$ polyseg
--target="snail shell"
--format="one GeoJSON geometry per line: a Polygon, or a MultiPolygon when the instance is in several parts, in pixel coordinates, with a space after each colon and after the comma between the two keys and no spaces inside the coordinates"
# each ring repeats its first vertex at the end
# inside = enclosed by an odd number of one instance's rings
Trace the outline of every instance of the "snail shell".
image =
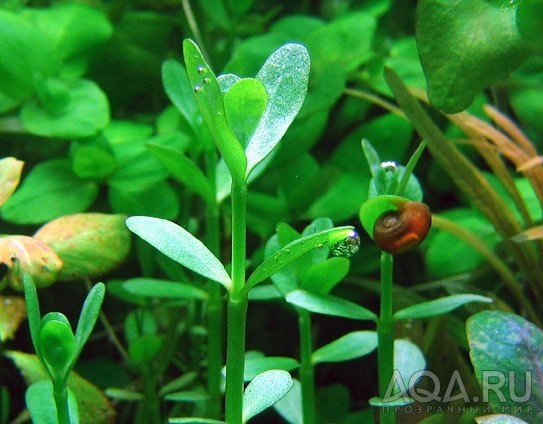
{"type": "Polygon", "coordinates": [[[426,237],[431,226],[431,213],[429,208],[426,204],[419,202],[407,202],[401,205],[397,211],[389,211],[380,216],[375,223],[373,230],[373,237],[376,244],[384,251],[394,254],[407,252],[413,249],[421,243],[426,237]]]}

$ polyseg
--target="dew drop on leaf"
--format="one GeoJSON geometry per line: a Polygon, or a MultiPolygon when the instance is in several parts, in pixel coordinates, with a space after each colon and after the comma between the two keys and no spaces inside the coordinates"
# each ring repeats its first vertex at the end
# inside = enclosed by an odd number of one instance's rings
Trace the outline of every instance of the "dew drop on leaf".
{"type": "Polygon", "coordinates": [[[360,244],[360,236],[355,230],[351,230],[349,234],[343,239],[331,245],[330,248],[331,254],[335,256],[351,257],[353,255],[359,250],[360,244]]]}
{"type": "Polygon", "coordinates": [[[201,86],[197,85],[194,87],[194,91],[197,93],[199,93],[203,91],[203,88],[201,86]]]}
{"type": "Polygon", "coordinates": [[[206,77],[203,79],[203,83],[206,84],[210,82],[211,80],[210,78],[206,77]]]}
{"type": "Polygon", "coordinates": [[[199,66],[197,69],[198,73],[202,74],[203,73],[207,70],[206,69],[204,66],[199,66]]]}

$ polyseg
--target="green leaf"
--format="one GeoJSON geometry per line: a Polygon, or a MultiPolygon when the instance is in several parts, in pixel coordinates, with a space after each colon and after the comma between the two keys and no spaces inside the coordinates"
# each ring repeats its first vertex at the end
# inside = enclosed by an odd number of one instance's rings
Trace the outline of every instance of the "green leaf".
{"type": "Polygon", "coordinates": [[[245,362],[244,377],[244,381],[250,381],[263,372],[271,370],[278,370],[291,371],[297,368],[299,365],[298,361],[292,358],[284,357],[261,357],[259,358],[247,358],[245,362]]]}
{"type": "Polygon", "coordinates": [[[109,124],[109,105],[107,97],[97,84],[91,81],[83,80],[77,80],[70,83],[67,101],[61,111],[50,111],[46,105],[35,99],[23,105],[20,115],[21,123],[30,133],[48,137],[71,138],[80,138],[94,135],[100,130],[104,129],[109,124]]]}
{"type": "Polygon", "coordinates": [[[104,393],[110,398],[126,401],[140,401],[144,398],[141,393],[135,392],[129,390],[117,388],[107,388],[104,393]]]}
{"type": "Polygon", "coordinates": [[[415,319],[426,318],[447,313],[459,307],[472,302],[484,302],[488,303],[493,302],[491,298],[473,294],[457,294],[425,302],[405,308],[396,312],[393,317],[396,320],[415,319]]]}
{"type": "Polygon", "coordinates": [[[152,144],[147,144],[146,147],[168,170],[175,179],[185,185],[188,189],[201,196],[207,203],[215,201],[210,184],[207,178],[193,160],[186,156],[182,153],[174,149],[164,146],[152,144]]]}
{"type": "Polygon", "coordinates": [[[90,145],[92,146],[82,146],[76,150],[74,155],[72,158],[72,169],[75,175],[83,179],[87,178],[89,179],[100,180],[109,175],[114,171],[117,165],[115,159],[111,153],[100,147],[90,145]]]}
{"type": "Polygon", "coordinates": [[[209,397],[206,393],[202,392],[192,391],[181,391],[177,392],[173,392],[166,395],[164,397],[165,400],[179,402],[203,402],[209,399],[209,397]]]}
{"type": "Polygon", "coordinates": [[[377,333],[373,331],[356,331],[347,334],[320,348],[314,351],[311,357],[313,364],[328,362],[338,362],[345,361],[364,356],[374,351],[377,347],[377,333]]]}
{"type": "Polygon", "coordinates": [[[281,370],[270,370],[257,375],[248,385],[245,390],[243,396],[243,413],[242,422],[245,423],[251,418],[274,404],[279,400],[284,397],[293,386],[293,380],[288,372],[281,370]]]}
{"type": "Polygon", "coordinates": [[[394,368],[398,371],[406,389],[409,391],[416,383],[415,379],[411,378],[414,374],[425,369],[426,367],[426,361],[423,353],[417,345],[408,340],[400,339],[394,340],[394,368]]]}
{"type": "Polygon", "coordinates": [[[286,245],[258,266],[248,279],[244,287],[245,294],[257,284],[261,282],[304,254],[314,249],[320,249],[331,246],[337,242],[349,236],[353,230],[353,226],[345,226],[343,227],[338,227],[314,233],[300,238],[286,245]]]}
{"type": "Polygon", "coordinates": [[[530,52],[517,30],[516,19],[517,2],[478,0],[446,2],[439,0],[423,0],[418,3],[417,12],[417,41],[421,63],[428,82],[428,94],[431,102],[448,113],[459,112],[468,107],[476,94],[489,85],[504,78],[515,69],[529,56],[530,52]]]}
{"type": "Polygon", "coordinates": [[[38,299],[36,287],[30,275],[26,274],[23,277],[23,282],[29,328],[32,342],[35,350],[38,355],[40,354],[39,333],[40,332],[41,318],[40,308],[38,299]]]}
{"type": "Polygon", "coordinates": [[[58,3],[46,8],[26,8],[25,13],[37,28],[54,43],[55,51],[59,53],[63,60],[63,74],[72,77],[81,75],[85,72],[94,49],[109,39],[113,33],[113,28],[104,11],[77,3],[58,3]],[[86,24],[81,25],[82,21],[86,24]]]}
{"type": "Polygon", "coordinates": [[[543,388],[539,382],[543,372],[543,368],[541,360],[543,356],[543,332],[537,327],[519,316],[499,311],[485,311],[474,315],[468,319],[466,328],[470,349],[470,356],[477,379],[486,397],[483,401],[488,402],[493,412],[500,413],[506,408],[511,411],[515,411],[516,416],[528,422],[541,422],[543,418],[543,388]]]}
{"type": "Polygon", "coordinates": [[[161,387],[159,391],[159,395],[162,396],[169,393],[180,390],[180,389],[185,387],[192,383],[197,379],[198,375],[197,371],[192,371],[184,374],[168,382],[161,387]]]}
{"type": "Polygon", "coordinates": [[[175,299],[192,299],[203,300],[207,299],[207,292],[190,284],[150,278],[134,278],[128,280],[123,283],[123,288],[128,292],[135,295],[150,298],[175,299]]]}
{"type": "Polygon", "coordinates": [[[95,183],[82,180],[75,176],[68,161],[60,159],[48,161],[38,164],[27,176],[20,187],[2,207],[2,215],[5,220],[19,224],[38,224],[64,215],[83,211],[92,204],[98,193],[98,188],[95,183]]]}
{"type": "Polygon", "coordinates": [[[226,118],[222,94],[219,88],[216,77],[206,62],[200,50],[192,40],[186,39],[183,43],[183,50],[188,77],[192,88],[195,99],[200,111],[221,154],[226,163],[234,181],[241,184],[245,179],[245,173],[247,165],[247,160],[242,146],[232,130],[226,118]]]}
{"type": "Polygon", "coordinates": [[[543,53],[543,23],[542,19],[543,15],[543,1],[539,0],[525,0],[518,3],[516,17],[516,21],[518,30],[523,39],[533,50],[539,54],[543,53]]]}
{"type": "Polygon", "coordinates": [[[61,381],[65,379],[77,354],[75,338],[70,325],[65,316],[58,313],[49,313],[43,318],[39,336],[40,352],[40,358],[44,361],[55,380],[61,381]],[[60,320],[58,316],[65,318],[60,320]]]}
{"type": "Polygon", "coordinates": [[[310,64],[309,54],[304,46],[297,44],[286,44],[271,55],[261,68],[256,77],[265,86],[268,97],[268,102],[264,113],[246,147],[247,166],[246,173],[247,177],[254,168],[260,162],[275,148],[298,113],[306,96],[310,64]]]}
{"type": "Polygon", "coordinates": [[[158,218],[139,216],[127,218],[126,224],[129,229],[171,259],[199,274],[205,277],[223,284],[227,290],[230,290],[231,282],[229,275],[223,265],[203,243],[183,228],[172,222],[158,218]]]}
{"type": "Polygon", "coordinates": [[[343,71],[350,72],[354,71],[363,63],[369,60],[374,53],[372,47],[377,24],[376,18],[364,10],[347,13],[343,16],[335,20],[312,31],[307,37],[307,44],[314,66],[318,70],[322,69],[323,63],[332,63],[338,68],[343,71]]]}
{"type": "Polygon", "coordinates": [[[163,337],[151,334],[145,334],[134,339],[129,343],[128,350],[130,357],[138,366],[147,365],[158,355],[164,343],[163,337]]]}
{"type": "MultiPolygon", "coordinates": [[[[29,410],[33,424],[58,424],[57,410],[55,406],[55,399],[53,393],[53,383],[49,380],[42,380],[32,384],[27,390],[25,396],[26,404],[29,410]]],[[[79,414],[77,400],[72,390],[68,389],[68,409],[70,417],[70,424],[79,424],[79,414]]]]}
{"type": "Polygon", "coordinates": [[[327,294],[347,275],[350,266],[350,262],[347,258],[341,257],[334,257],[324,260],[326,261],[315,263],[310,266],[300,282],[300,288],[318,294],[327,294]]]}
{"type": "Polygon", "coordinates": [[[180,202],[175,190],[169,182],[165,181],[161,181],[148,188],[134,191],[130,190],[125,190],[110,186],[108,194],[110,205],[115,212],[126,215],[147,215],[172,220],[178,217],[180,210],[180,202]]]}
{"type": "Polygon", "coordinates": [[[302,394],[301,385],[298,380],[294,380],[292,388],[284,397],[274,404],[274,409],[290,424],[304,424],[302,406],[302,394]]]}
{"type": "Polygon", "coordinates": [[[81,312],[75,334],[75,341],[77,350],[76,355],[79,356],[85,344],[90,336],[98,318],[105,294],[105,285],[102,283],[97,283],[89,292],[82,307],[81,312]]]}
{"type": "Polygon", "coordinates": [[[322,314],[352,319],[359,320],[369,320],[377,322],[378,318],[373,312],[363,307],[344,299],[328,295],[321,295],[297,289],[291,292],[286,297],[286,301],[291,304],[302,308],[314,313],[322,314]]]}
{"type": "Polygon", "coordinates": [[[26,20],[12,12],[1,10],[0,15],[0,44],[2,48],[2,54],[0,58],[0,94],[12,100],[15,105],[22,101],[30,99],[34,93],[34,80],[37,75],[46,78],[55,75],[60,67],[60,59],[51,40],[42,33],[30,25],[26,20]]]}
{"type": "MultiPolygon", "coordinates": [[[[482,253],[469,244],[464,240],[459,238],[454,234],[447,231],[437,231],[429,241],[424,253],[428,269],[434,278],[446,278],[467,272],[472,272],[484,262],[485,258],[482,253]],[[457,260],[461,257],[462,261],[457,260]]],[[[499,236],[492,225],[476,211],[471,208],[463,208],[459,209],[449,209],[438,216],[451,220],[454,224],[476,236],[492,251],[500,240],[499,236]]]]}
{"type": "Polygon", "coordinates": [[[327,216],[335,221],[343,221],[355,215],[359,209],[361,200],[368,198],[368,186],[359,172],[346,172],[341,174],[335,183],[326,191],[316,198],[304,215],[305,217],[315,218],[323,216],[327,216]]]}
{"type": "Polygon", "coordinates": [[[266,108],[268,97],[265,87],[259,80],[251,78],[246,78],[236,81],[226,92],[224,98],[224,105],[227,119],[230,126],[242,145],[247,145],[257,126],[266,108]]]}
{"type": "Polygon", "coordinates": [[[223,421],[205,418],[170,418],[168,421],[169,423],[174,424],[178,423],[179,424],[227,424],[227,423],[223,421]]]}
{"type": "Polygon", "coordinates": [[[195,117],[197,108],[193,96],[192,90],[185,67],[175,60],[169,59],[164,62],[162,66],[162,79],[165,91],[171,101],[188,123],[192,123],[195,117]]]}

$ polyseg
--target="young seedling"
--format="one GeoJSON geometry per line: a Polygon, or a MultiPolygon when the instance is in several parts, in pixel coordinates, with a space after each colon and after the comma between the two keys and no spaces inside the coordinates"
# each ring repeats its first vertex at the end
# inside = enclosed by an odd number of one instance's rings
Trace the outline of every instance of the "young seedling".
{"type": "Polygon", "coordinates": [[[75,424],[79,422],[79,416],[75,394],[67,385],[67,379],[92,331],[97,320],[105,292],[105,285],[101,283],[96,284],[88,294],[82,308],[75,335],[66,316],[58,312],[50,312],[41,318],[36,288],[30,276],[26,274],[23,280],[31,337],[37,356],[49,375],[50,380],[44,380],[33,383],[26,391],[26,403],[34,424],[51,423],[51,417],[57,417],[56,422],[60,424],[75,424]]]}

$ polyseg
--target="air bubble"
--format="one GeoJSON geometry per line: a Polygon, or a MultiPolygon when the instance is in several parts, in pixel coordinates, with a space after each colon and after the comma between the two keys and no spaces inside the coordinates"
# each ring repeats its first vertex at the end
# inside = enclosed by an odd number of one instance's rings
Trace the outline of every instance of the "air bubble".
{"type": "Polygon", "coordinates": [[[206,68],[205,67],[200,65],[199,67],[198,65],[197,72],[200,74],[202,74],[206,72],[206,68]]]}
{"type": "Polygon", "coordinates": [[[359,249],[360,245],[360,237],[355,230],[351,230],[349,234],[345,238],[338,242],[330,246],[330,250],[332,255],[337,256],[350,257],[356,253],[359,249]]]}
{"type": "Polygon", "coordinates": [[[203,91],[203,88],[201,86],[197,85],[194,87],[194,91],[197,93],[199,93],[203,91]]]}
{"type": "Polygon", "coordinates": [[[398,167],[396,162],[392,161],[385,161],[381,163],[381,168],[382,168],[386,171],[392,172],[396,171],[398,167]]]}
{"type": "Polygon", "coordinates": [[[211,80],[210,78],[206,77],[203,79],[203,83],[206,84],[210,82],[211,80]]]}

